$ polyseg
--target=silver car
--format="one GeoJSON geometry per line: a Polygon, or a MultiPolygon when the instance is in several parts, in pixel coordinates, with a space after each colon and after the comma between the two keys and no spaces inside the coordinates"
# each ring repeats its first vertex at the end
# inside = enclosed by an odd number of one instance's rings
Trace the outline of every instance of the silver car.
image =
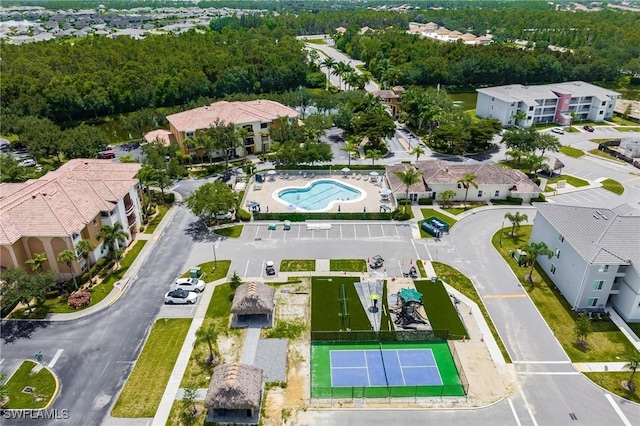
{"type": "Polygon", "coordinates": [[[186,291],[182,289],[177,289],[169,292],[165,294],[164,300],[165,304],[195,304],[199,296],[195,293],[186,291]]]}
{"type": "Polygon", "coordinates": [[[173,289],[182,289],[186,291],[191,291],[199,293],[203,291],[205,287],[205,282],[196,278],[179,278],[176,282],[173,289]]]}

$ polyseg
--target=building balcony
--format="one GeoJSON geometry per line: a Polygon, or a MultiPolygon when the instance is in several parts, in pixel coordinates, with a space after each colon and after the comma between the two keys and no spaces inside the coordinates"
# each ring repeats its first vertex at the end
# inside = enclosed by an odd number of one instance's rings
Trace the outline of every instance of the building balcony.
{"type": "Polygon", "coordinates": [[[130,227],[134,226],[136,223],[136,216],[133,214],[127,217],[128,225],[130,227]]]}
{"type": "Polygon", "coordinates": [[[133,203],[125,203],[125,213],[128,217],[131,213],[133,213],[135,206],[133,203]]]}
{"type": "Polygon", "coordinates": [[[614,283],[611,288],[610,293],[611,294],[619,294],[621,285],[621,283],[614,283]]]}

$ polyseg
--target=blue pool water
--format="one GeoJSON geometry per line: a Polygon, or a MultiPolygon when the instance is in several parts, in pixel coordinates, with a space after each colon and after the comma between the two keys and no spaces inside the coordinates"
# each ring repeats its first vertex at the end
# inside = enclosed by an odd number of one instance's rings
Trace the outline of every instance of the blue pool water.
{"type": "Polygon", "coordinates": [[[355,189],[332,180],[317,180],[307,187],[294,188],[286,189],[278,193],[278,197],[287,203],[308,211],[321,211],[330,207],[331,203],[337,201],[352,201],[361,197],[362,193],[355,189]]]}

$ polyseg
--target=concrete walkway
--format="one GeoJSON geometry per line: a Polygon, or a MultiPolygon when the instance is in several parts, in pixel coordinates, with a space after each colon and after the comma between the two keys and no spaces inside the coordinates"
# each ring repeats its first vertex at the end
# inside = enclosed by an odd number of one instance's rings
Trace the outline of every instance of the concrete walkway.
{"type": "Polygon", "coordinates": [[[252,326],[248,328],[244,341],[243,349],[240,362],[242,364],[252,365],[254,364],[259,338],[260,340],[261,327],[252,326]]]}
{"type": "Polygon", "coordinates": [[[574,365],[578,371],[583,372],[631,372],[627,367],[626,369],[627,362],[601,362],[599,363],[574,363],[574,365]]]}

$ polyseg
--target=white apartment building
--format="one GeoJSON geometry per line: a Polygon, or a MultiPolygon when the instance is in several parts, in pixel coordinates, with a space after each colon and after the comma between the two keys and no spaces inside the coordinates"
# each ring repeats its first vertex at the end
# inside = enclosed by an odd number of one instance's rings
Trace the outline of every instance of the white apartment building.
{"type": "Polygon", "coordinates": [[[529,127],[534,124],[545,123],[556,123],[562,125],[570,125],[572,119],[576,121],[589,120],[595,122],[600,122],[612,118],[617,99],[621,96],[620,93],[606,89],[581,81],[574,81],[562,83],[532,86],[525,86],[518,84],[477,89],[478,95],[476,106],[476,116],[483,118],[496,118],[506,127],[514,126],[529,127]],[[515,119],[519,115],[523,115],[521,119],[515,119]]]}

